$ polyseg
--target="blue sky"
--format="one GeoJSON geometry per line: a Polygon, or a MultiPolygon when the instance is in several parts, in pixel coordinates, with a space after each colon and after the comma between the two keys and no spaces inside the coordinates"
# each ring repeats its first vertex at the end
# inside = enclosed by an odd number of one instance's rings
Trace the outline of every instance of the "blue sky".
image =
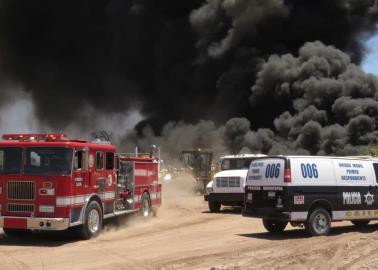
{"type": "Polygon", "coordinates": [[[362,68],[367,72],[372,73],[378,75],[378,35],[376,35],[368,40],[367,43],[367,49],[368,51],[362,64],[362,68]]]}

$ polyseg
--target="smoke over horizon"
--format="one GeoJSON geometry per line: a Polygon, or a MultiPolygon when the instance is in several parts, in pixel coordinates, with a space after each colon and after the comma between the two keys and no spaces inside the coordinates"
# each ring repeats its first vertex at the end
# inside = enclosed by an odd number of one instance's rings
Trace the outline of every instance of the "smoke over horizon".
{"type": "Polygon", "coordinates": [[[160,0],[100,0],[96,1],[0,0],[0,90],[2,98],[0,102],[0,129],[5,132],[16,131],[64,131],[73,136],[89,136],[92,131],[103,129],[110,132],[115,142],[129,151],[137,145],[146,151],[151,144],[158,144],[174,157],[183,149],[202,147],[221,153],[247,152],[317,154],[355,154],[378,139],[378,85],[377,78],[362,71],[359,67],[365,52],[363,41],[376,32],[378,19],[378,0],[307,1],[303,0],[160,0]]]}

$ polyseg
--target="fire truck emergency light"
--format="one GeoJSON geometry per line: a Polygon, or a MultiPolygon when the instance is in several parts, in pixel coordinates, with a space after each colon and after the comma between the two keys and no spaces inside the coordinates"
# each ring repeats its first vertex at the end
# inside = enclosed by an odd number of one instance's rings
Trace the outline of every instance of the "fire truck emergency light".
{"type": "Polygon", "coordinates": [[[1,137],[5,140],[16,140],[20,141],[29,140],[50,140],[63,139],[67,139],[67,137],[65,134],[61,133],[50,133],[48,134],[5,134],[1,137]]]}

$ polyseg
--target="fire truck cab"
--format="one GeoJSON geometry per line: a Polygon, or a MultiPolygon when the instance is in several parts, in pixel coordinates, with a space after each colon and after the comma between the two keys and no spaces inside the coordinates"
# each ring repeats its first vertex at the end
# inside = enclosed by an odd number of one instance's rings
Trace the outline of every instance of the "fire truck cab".
{"type": "Polygon", "coordinates": [[[158,159],[151,157],[145,157],[116,154],[116,147],[108,142],[70,139],[64,134],[12,134],[3,136],[4,141],[0,141],[0,225],[6,234],[15,236],[35,230],[65,230],[71,227],[85,240],[98,235],[101,231],[103,219],[139,211],[145,216],[149,216],[153,207],[161,206],[161,185],[158,181],[158,159]]]}

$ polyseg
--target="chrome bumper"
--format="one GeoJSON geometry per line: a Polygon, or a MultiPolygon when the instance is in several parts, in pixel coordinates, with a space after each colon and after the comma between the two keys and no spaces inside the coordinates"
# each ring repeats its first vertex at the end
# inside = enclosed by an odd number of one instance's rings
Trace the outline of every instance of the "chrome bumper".
{"type": "Polygon", "coordinates": [[[0,228],[6,227],[7,228],[22,229],[41,230],[66,230],[69,226],[69,218],[40,218],[22,217],[4,216],[0,216],[0,228]]]}

